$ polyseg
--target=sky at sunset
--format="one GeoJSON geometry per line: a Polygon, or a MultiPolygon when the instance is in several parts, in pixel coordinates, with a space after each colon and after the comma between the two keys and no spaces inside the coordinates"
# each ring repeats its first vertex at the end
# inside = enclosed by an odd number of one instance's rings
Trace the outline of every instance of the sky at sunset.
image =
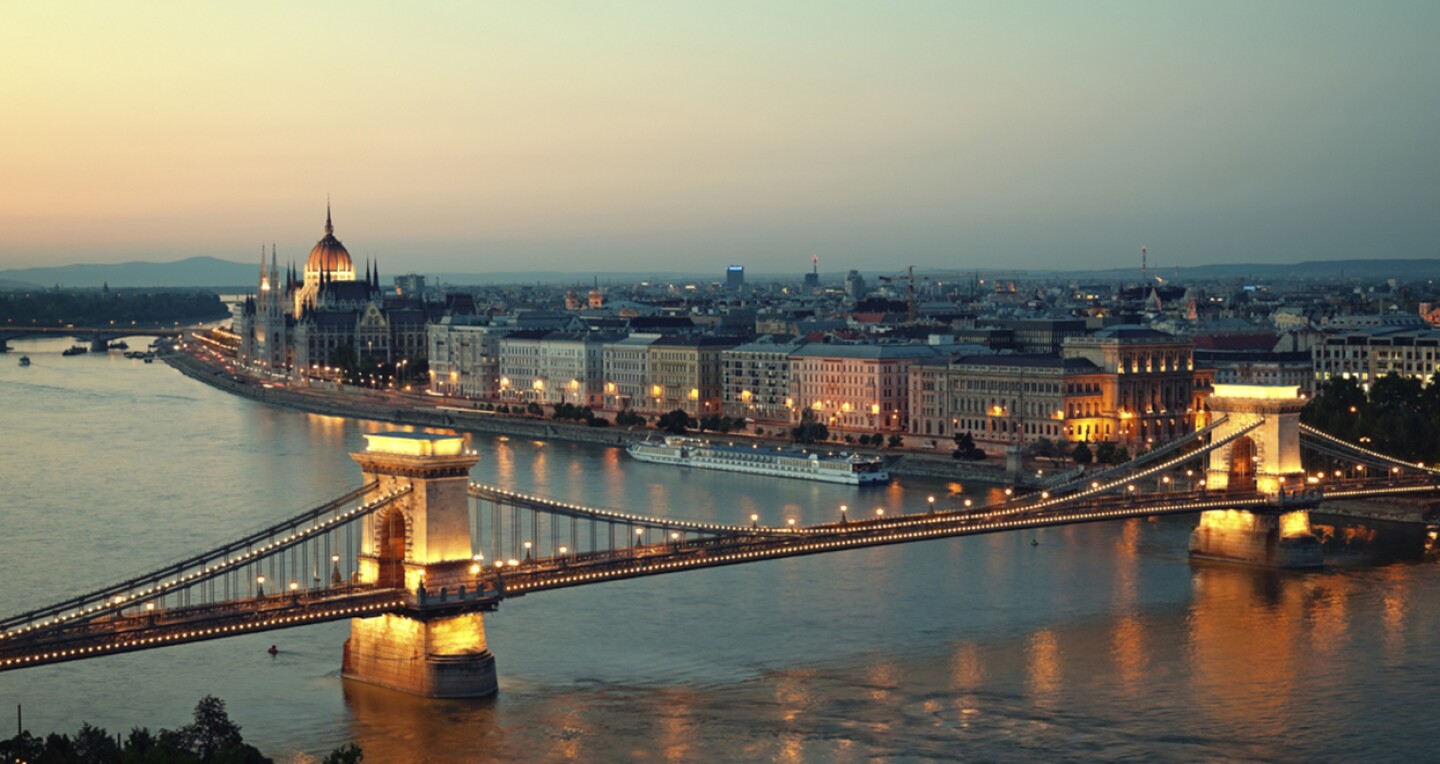
{"type": "Polygon", "coordinates": [[[1440,255],[1440,2],[1221,1],[1217,2],[718,2],[714,3],[0,2],[0,268],[208,255],[247,262],[272,240],[284,259],[302,260],[322,231],[327,193],[333,198],[336,233],[357,259],[380,257],[390,271],[720,271],[731,261],[757,273],[802,272],[817,253],[823,269],[1128,267],[1145,244],[1158,265],[1440,255]]]}

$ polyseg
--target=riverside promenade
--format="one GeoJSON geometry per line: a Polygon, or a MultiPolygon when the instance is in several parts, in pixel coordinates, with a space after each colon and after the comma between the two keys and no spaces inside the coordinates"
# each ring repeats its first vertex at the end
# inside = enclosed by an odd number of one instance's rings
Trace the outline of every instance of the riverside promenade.
{"type": "MultiPolygon", "coordinates": [[[[268,404],[316,414],[377,421],[421,427],[436,427],[541,440],[579,442],[621,447],[659,435],[656,430],[647,428],[595,427],[525,415],[499,414],[473,408],[476,401],[325,383],[326,387],[272,382],[241,374],[183,350],[162,355],[164,362],[188,377],[227,392],[268,404]]],[[[886,455],[888,469],[893,475],[946,480],[964,480],[998,484],[1017,484],[1007,477],[1000,462],[962,462],[940,455],[866,449],[847,444],[826,444],[831,447],[886,455]]],[[[711,437],[780,446],[793,445],[787,440],[762,437],[744,433],[700,433],[711,437]]]]}

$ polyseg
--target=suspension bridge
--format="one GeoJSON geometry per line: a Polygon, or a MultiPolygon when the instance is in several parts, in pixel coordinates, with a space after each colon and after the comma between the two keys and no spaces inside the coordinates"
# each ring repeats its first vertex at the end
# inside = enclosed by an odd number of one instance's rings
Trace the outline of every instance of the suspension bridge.
{"type": "Polygon", "coordinates": [[[343,673],[351,678],[433,697],[477,696],[496,691],[494,659],[486,647],[482,615],[511,599],[563,588],[867,547],[1159,515],[1198,514],[1201,518],[1190,540],[1194,555],[1289,567],[1321,565],[1319,544],[1309,530],[1308,513],[1328,500],[1440,494],[1440,471],[1345,442],[1298,422],[1302,402],[1293,388],[1217,387],[1212,422],[1183,439],[1113,469],[1061,481],[1041,491],[980,507],[965,502],[920,513],[836,518],[828,523],[761,526],[756,519],[730,524],[597,508],[470,482],[469,471],[480,458],[458,435],[399,433],[367,435],[367,450],[351,454],[361,468],[363,482],[335,499],[187,558],[158,565],[147,573],[0,620],[0,672],[345,619],[353,624],[344,650],[343,673]]]}

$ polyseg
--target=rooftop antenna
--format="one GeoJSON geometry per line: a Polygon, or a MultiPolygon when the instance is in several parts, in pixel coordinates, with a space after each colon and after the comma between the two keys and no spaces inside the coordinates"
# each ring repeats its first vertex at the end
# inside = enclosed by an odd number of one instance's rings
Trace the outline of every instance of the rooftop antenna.
{"type": "Polygon", "coordinates": [[[812,273],[818,275],[818,255],[812,253],[812,273]]]}

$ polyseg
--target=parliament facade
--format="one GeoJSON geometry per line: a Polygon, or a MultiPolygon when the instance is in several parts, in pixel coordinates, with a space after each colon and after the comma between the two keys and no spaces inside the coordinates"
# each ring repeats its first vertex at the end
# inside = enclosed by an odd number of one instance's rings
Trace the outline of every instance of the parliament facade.
{"type": "Polygon", "coordinates": [[[234,328],[240,340],[236,358],[243,364],[274,373],[301,377],[314,375],[340,355],[390,364],[425,357],[427,313],[421,300],[386,294],[379,285],[378,264],[368,264],[360,277],[345,246],[336,238],[328,205],[324,237],[313,246],[301,273],[292,264],[282,274],[273,246],[268,265],[262,252],[258,292],[246,298],[234,328]]]}

